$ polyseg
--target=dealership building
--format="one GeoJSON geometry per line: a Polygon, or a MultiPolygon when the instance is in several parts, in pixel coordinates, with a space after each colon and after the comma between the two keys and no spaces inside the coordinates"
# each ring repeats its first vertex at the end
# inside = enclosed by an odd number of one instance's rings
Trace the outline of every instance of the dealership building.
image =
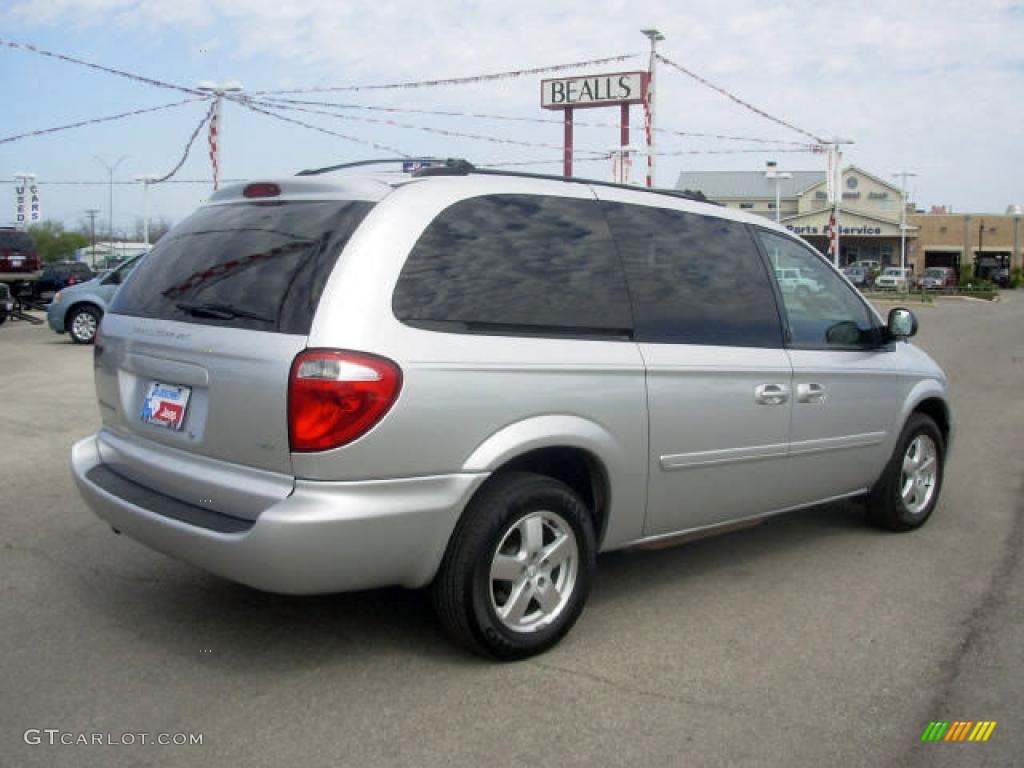
{"type": "MultiPolygon", "coordinates": [[[[677,184],[678,189],[702,192],[707,198],[729,207],[775,219],[778,199],[778,217],[781,224],[802,237],[824,254],[827,250],[826,230],[832,210],[826,191],[826,173],[822,171],[799,171],[775,174],[772,166],[765,171],[741,171],[681,172],[677,184]]],[[[874,260],[884,265],[900,263],[900,211],[904,198],[899,188],[855,166],[843,168],[841,180],[842,198],[838,223],[840,228],[840,267],[858,260],[874,260]]],[[[908,221],[907,235],[907,260],[914,252],[919,229],[908,221]]]]}
{"type": "MultiPolygon", "coordinates": [[[[928,213],[908,207],[906,217],[906,260],[918,275],[926,267],[947,266],[959,271],[970,263],[980,277],[989,277],[995,269],[1022,266],[1022,214],[1019,206],[1011,206],[1005,214],[953,213],[937,206],[928,213]]],[[[778,174],[771,163],[764,171],[737,171],[681,172],[676,186],[681,190],[699,191],[713,201],[779,221],[823,253],[827,251],[826,228],[832,211],[826,193],[825,171],[798,171],[778,174]]],[[[841,181],[842,198],[839,217],[841,266],[860,260],[876,260],[884,266],[900,264],[900,217],[905,198],[900,188],[852,164],[843,169],[841,181]]]]}

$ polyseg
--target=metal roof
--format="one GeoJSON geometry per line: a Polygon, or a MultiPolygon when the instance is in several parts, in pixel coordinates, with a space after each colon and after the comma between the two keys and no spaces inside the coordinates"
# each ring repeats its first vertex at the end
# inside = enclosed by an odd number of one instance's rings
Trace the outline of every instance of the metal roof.
{"type": "MultiPolygon", "coordinates": [[[[681,172],[677,181],[676,188],[681,190],[700,191],[711,200],[736,199],[775,199],[775,180],[770,178],[762,171],[729,171],[681,172]]],[[[792,171],[792,179],[780,179],[780,194],[782,198],[794,198],[809,187],[825,180],[825,171],[792,171]]]]}

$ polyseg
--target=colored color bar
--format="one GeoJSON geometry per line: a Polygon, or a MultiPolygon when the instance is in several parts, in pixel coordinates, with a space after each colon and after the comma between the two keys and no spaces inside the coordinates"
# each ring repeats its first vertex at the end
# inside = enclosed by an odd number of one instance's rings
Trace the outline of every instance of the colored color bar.
{"type": "Polygon", "coordinates": [[[947,721],[937,722],[930,736],[929,741],[940,741],[951,723],[947,721]]]}
{"type": "Polygon", "coordinates": [[[962,723],[961,721],[953,721],[943,740],[948,742],[953,740],[962,723]]]}
{"type": "Polygon", "coordinates": [[[984,735],[978,740],[983,741],[987,741],[992,733],[996,725],[996,721],[991,721],[988,725],[987,729],[985,730],[984,735]]]}

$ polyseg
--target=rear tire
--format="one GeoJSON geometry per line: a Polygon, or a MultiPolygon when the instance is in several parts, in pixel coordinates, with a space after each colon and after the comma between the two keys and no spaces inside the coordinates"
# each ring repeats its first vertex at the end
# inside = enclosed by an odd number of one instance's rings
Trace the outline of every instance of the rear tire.
{"type": "Polygon", "coordinates": [[[455,642],[477,653],[498,660],[521,659],[550,649],[568,632],[581,614],[589,592],[595,564],[596,542],[592,517],[577,493],[563,483],[547,476],[523,472],[511,472],[494,477],[474,497],[455,531],[431,589],[434,606],[443,629],[455,642]]]}
{"type": "Polygon", "coordinates": [[[942,434],[933,419],[921,413],[915,413],[908,419],[889,463],[867,499],[868,517],[872,524],[889,531],[904,532],[918,528],[928,520],[939,498],[944,472],[945,444],[942,434]]]}
{"type": "Polygon", "coordinates": [[[99,309],[90,305],[86,305],[77,308],[69,315],[66,325],[70,336],[76,344],[90,344],[94,341],[102,315],[99,309]]]}

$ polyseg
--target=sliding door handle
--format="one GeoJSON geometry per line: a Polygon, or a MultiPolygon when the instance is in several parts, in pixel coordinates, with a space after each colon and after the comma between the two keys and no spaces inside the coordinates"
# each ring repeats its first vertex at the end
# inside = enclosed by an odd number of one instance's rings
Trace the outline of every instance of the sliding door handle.
{"type": "Polygon", "coordinates": [[[779,384],[760,384],[755,389],[755,400],[758,404],[767,405],[780,405],[786,403],[789,398],[789,387],[779,384]]]}

